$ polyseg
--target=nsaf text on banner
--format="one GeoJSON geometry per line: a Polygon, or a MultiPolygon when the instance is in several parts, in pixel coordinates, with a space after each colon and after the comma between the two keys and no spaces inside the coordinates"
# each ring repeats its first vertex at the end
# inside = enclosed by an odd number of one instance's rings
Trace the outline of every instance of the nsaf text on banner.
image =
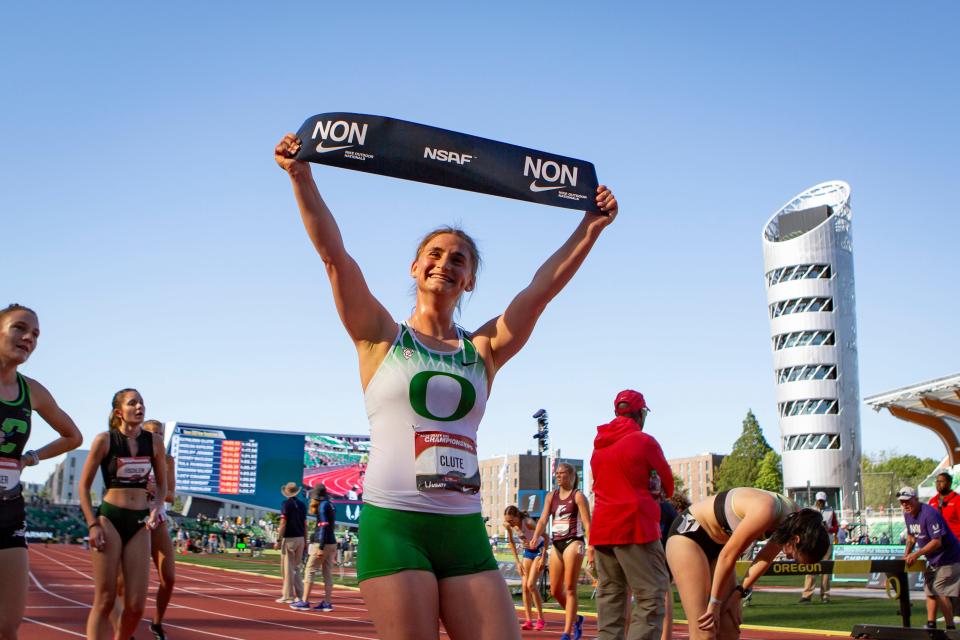
{"type": "Polygon", "coordinates": [[[596,211],[595,198],[598,183],[593,163],[461,133],[381,116],[334,112],[316,115],[306,120],[297,133],[302,145],[296,159],[310,162],[571,209],[596,211]]]}

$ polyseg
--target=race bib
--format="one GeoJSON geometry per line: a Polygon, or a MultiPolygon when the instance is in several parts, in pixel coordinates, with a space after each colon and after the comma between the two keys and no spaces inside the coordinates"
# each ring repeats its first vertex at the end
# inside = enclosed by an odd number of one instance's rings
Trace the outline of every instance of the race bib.
{"type": "Polygon", "coordinates": [[[554,517],[551,529],[552,535],[557,536],[567,535],[571,528],[571,520],[568,515],[567,517],[554,517]]]}
{"type": "Polygon", "coordinates": [[[425,431],[415,433],[415,472],[418,491],[437,490],[448,490],[466,493],[478,493],[480,488],[480,477],[475,442],[467,437],[439,431],[425,431]]]}
{"type": "Polygon", "coordinates": [[[18,485],[20,481],[20,468],[19,461],[7,458],[0,458],[0,491],[12,489],[18,485]]]}
{"type": "Polygon", "coordinates": [[[144,456],[139,456],[135,457],[119,457],[117,460],[117,472],[116,476],[118,480],[126,482],[137,482],[144,481],[152,469],[151,458],[144,456]]]}

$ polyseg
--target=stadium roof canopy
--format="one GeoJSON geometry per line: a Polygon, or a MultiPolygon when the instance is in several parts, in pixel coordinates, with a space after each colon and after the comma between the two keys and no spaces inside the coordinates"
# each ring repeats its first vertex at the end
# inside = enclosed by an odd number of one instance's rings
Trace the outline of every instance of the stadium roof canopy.
{"type": "Polygon", "coordinates": [[[946,447],[950,466],[960,464],[960,373],[883,393],[865,398],[864,402],[876,411],[886,408],[891,414],[900,419],[918,424],[935,432],[946,447]]]}

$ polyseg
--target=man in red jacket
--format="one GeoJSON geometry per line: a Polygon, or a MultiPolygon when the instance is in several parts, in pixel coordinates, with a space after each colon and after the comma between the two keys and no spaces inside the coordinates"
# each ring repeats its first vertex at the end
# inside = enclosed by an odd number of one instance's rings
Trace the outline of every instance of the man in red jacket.
{"type": "Polygon", "coordinates": [[[669,585],[664,553],[660,540],[660,510],[658,501],[651,493],[651,485],[658,485],[667,499],[673,494],[674,486],[672,472],[657,441],[642,430],[648,410],[643,395],[633,389],[619,392],[614,402],[616,417],[612,422],[598,427],[591,462],[595,502],[590,531],[589,561],[595,562],[598,576],[597,604],[599,639],[607,640],[623,638],[627,587],[633,591],[634,604],[628,640],[659,640],[662,631],[665,595],[669,585]]]}
{"type": "MultiPolygon", "coordinates": [[[[938,510],[946,522],[949,529],[960,539],[960,496],[952,488],[952,477],[949,472],[943,471],[936,476],[935,484],[937,493],[929,499],[928,504],[938,510]]],[[[960,598],[951,598],[955,618],[960,617],[960,598]]]]}

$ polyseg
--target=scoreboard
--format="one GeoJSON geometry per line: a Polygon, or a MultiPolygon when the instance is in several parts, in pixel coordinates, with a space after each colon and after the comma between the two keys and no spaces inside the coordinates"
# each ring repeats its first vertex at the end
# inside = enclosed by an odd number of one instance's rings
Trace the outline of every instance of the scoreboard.
{"type": "Polygon", "coordinates": [[[222,429],[198,428],[182,428],[175,432],[172,444],[172,454],[177,461],[177,488],[185,492],[193,492],[205,494],[216,493],[227,495],[252,495],[256,493],[257,481],[258,442],[248,435],[240,439],[230,439],[222,429]]]}
{"type": "Polygon", "coordinates": [[[278,509],[283,499],[279,488],[289,482],[302,483],[304,435],[264,430],[239,429],[180,423],[176,423],[172,431],[170,451],[176,462],[176,491],[183,494],[204,497],[266,509],[278,509]]]}
{"type": "Polygon", "coordinates": [[[301,485],[305,495],[311,486],[324,482],[333,498],[340,498],[338,521],[355,522],[360,501],[351,501],[347,493],[361,484],[370,437],[365,434],[302,433],[265,429],[247,429],[176,422],[167,430],[170,435],[169,451],[175,460],[176,493],[263,509],[278,510],[283,502],[281,487],[290,482],[301,485]]]}

